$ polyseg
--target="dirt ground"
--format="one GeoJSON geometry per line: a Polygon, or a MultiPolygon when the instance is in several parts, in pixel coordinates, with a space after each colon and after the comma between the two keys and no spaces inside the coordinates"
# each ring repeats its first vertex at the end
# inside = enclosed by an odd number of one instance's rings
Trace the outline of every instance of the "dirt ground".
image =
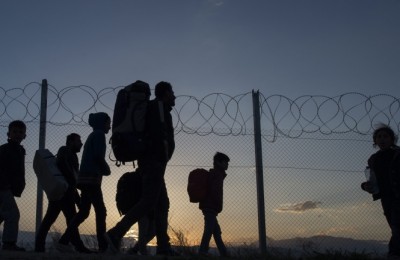
{"type": "Polygon", "coordinates": [[[175,259],[179,260],[190,259],[202,259],[197,257],[172,257],[154,256],[148,257],[150,256],[130,256],[121,254],[117,255],[105,254],[81,254],[73,253],[69,254],[55,253],[50,252],[48,253],[23,252],[15,252],[1,251],[0,249],[0,260],[22,260],[26,259],[33,260],[64,260],[68,259],[73,260],[107,260],[112,259],[117,260],[140,259],[150,259],[148,258],[155,259],[175,259]]]}

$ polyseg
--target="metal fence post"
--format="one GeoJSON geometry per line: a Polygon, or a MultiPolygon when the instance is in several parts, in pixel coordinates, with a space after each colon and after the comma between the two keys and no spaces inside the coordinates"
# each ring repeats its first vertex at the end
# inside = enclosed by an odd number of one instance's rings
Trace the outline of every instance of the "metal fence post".
{"type": "MultiPolygon", "coordinates": [[[[41,98],[40,119],[39,142],[39,149],[45,149],[46,132],[47,110],[47,100],[48,84],[46,79],[42,79],[41,92],[41,98]]],[[[36,232],[37,232],[40,226],[42,220],[43,208],[43,191],[41,186],[38,181],[37,186],[37,192],[36,215],[36,232]]]]}
{"type": "Polygon", "coordinates": [[[265,213],[264,190],[263,172],[262,153],[261,126],[261,122],[259,96],[259,91],[255,92],[253,89],[252,94],[253,105],[254,125],[254,132],[255,154],[256,175],[257,189],[257,195],[258,217],[259,241],[260,250],[262,254],[266,254],[267,252],[266,230],[265,219],[265,213]]]}

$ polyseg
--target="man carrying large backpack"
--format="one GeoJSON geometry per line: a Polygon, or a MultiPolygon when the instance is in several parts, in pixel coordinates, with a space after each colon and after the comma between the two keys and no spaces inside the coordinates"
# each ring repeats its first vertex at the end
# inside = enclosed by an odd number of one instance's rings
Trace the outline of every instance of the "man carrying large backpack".
{"type": "Polygon", "coordinates": [[[113,228],[106,232],[105,237],[107,241],[109,251],[116,253],[119,251],[120,243],[122,238],[130,228],[133,225],[141,218],[154,209],[156,225],[157,249],[157,254],[166,256],[177,255],[171,248],[167,231],[168,227],[168,221],[169,201],[164,178],[167,163],[171,158],[175,148],[173,123],[170,111],[175,104],[175,96],[170,83],[166,82],[159,82],[155,88],[155,99],[150,101],[147,108],[146,117],[145,137],[147,145],[143,155],[138,160],[139,167],[143,170],[142,191],[142,196],[139,202],[131,209],[124,216],[113,228]]]}

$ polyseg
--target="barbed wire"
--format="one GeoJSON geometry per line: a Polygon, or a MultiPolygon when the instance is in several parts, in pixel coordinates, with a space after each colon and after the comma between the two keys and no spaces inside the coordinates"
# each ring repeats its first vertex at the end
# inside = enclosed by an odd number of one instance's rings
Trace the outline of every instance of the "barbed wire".
{"type": "Polygon", "coordinates": [[[335,97],[306,95],[293,99],[279,95],[274,95],[265,97],[261,94],[261,113],[273,127],[274,133],[268,141],[274,141],[276,137],[280,135],[292,138],[296,138],[305,134],[316,133],[320,133],[324,135],[338,134],[342,134],[351,132],[363,135],[369,134],[373,131],[377,124],[383,123],[389,125],[399,132],[399,122],[395,119],[400,117],[400,105],[399,98],[386,94],[378,94],[371,96],[367,96],[363,94],[354,92],[350,92],[335,97]]]}
{"type": "MultiPolygon", "coordinates": [[[[320,133],[324,135],[354,133],[363,135],[370,134],[378,123],[388,124],[398,133],[400,129],[400,103],[399,98],[386,94],[379,94],[368,96],[361,93],[352,92],[332,97],[317,95],[304,95],[293,99],[280,95],[265,96],[259,93],[262,128],[273,131],[273,135],[263,135],[264,139],[270,142],[274,141],[280,136],[291,138],[298,138],[307,134],[320,133]]],[[[183,132],[188,134],[205,135],[215,134],[220,136],[253,135],[253,120],[252,93],[249,92],[233,96],[222,93],[213,93],[200,98],[187,95],[177,96],[176,105],[173,110],[175,133],[183,132]]],[[[59,126],[68,125],[87,125],[87,118],[90,113],[102,111],[112,115],[117,92],[124,86],[104,88],[98,91],[92,87],[84,85],[70,86],[59,90],[52,85],[48,85],[47,104],[47,123],[59,126]]],[[[41,83],[31,82],[21,88],[6,89],[0,86],[0,126],[6,126],[10,120],[20,119],[29,122],[38,122],[40,118],[41,83]]]]}

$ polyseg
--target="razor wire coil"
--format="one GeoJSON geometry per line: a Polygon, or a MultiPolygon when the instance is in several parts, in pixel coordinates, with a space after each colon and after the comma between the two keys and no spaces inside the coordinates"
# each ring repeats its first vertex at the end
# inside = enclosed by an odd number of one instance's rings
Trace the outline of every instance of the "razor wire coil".
{"type": "MultiPolygon", "coordinates": [[[[350,92],[333,97],[318,95],[304,95],[293,99],[282,95],[274,95],[266,96],[259,93],[262,128],[270,131],[274,134],[263,135],[264,140],[271,142],[275,141],[277,137],[299,138],[307,134],[318,133],[325,135],[351,133],[356,133],[362,135],[370,134],[379,122],[390,126],[398,133],[400,129],[400,98],[387,94],[378,94],[370,96],[360,93],[350,92]]],[[[185,95],[177,96],[173,112],[175,133],[181,132],[203,136],[212,134],[220,136],[252,135],[253,121],[251,92],[232,96],[222,93],[212,93],[200,98],[193,96],[185,95]]],[[[71,125],[87,125],[87,118],[90,113],[102,111],[108,113],[112,116],[114,103],[118,92],[123,86],[111,87],[98,90],[86,85],[71,86],[59,89],[52,85],[48,85],[47,108],[47,122],[56,126],[71,125]]],[[[8,121],[19,119],[28,122],[38,121],[40,117],[41,84],[37,82],[30,82],[22,88],[15,88],[7,89],[0,87],[0,126],[6,126],[8,121]]]]}

